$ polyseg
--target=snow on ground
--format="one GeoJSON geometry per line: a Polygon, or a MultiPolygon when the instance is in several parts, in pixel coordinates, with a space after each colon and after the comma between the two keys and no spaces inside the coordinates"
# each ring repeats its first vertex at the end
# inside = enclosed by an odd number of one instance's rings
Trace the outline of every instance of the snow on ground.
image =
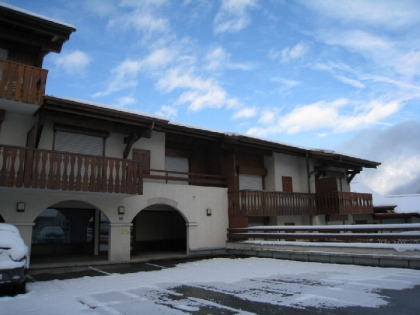
{"type": "Polygon", "coordinates": [[[313,307],[331,308],[352,306],[371,307],[379,307],[388,304],[386,297],[382,296],[380,290],[387,289],[399,290],[411,288],[420,284],[420,270],[312,263],[260,258],[233,259],[225,258],[217,258],[179,264],[175,267],[154,271],[125,274],[112,274],[107,276],[28,283],[28,293],[23,295],[0,297],[0,314],[70,314],[190,314],[208,308],[224,310],[229,314],[251,314],[217,302],[182,294],[182,287],[191,287],[198,291],[205,290],[230,296],[234,299],[264,303],[272,305],[298,308],[313,307]]]}

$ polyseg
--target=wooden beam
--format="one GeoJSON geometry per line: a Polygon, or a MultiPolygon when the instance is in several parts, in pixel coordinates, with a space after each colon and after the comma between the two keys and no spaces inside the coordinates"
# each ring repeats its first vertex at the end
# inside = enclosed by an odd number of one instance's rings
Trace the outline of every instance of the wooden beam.
{"type": "Polygon", "coordinates": [[[126,143],[126,145],[125,149],[123,153],[123,158],[126,160],[132,147],[134,143],[138,141],[139,139],[143,137],[150,138],[151,136],[152,130],[153,130],[155,126],[155,122],[153,121],[151,125],[145,132],[139,133],[133,133],[128,136],[129,137],[124,138],[124,143],[126,143]]]}
{"type": "Polygon", "coordinates": [[[356,171],[349,171],[346,173],[350,176],[347,177],[347,184],[350,184],[351,182],[358,173],[359,175],[360,171],[358,170],[354,170],[356,171]]]}
{"type": "Polygon", "coordinates": [[[44,123],[40,122],[38,122],[36,126],[36,133],[35,144],[35,148],[38,148],[44,125],[44,123]]]}

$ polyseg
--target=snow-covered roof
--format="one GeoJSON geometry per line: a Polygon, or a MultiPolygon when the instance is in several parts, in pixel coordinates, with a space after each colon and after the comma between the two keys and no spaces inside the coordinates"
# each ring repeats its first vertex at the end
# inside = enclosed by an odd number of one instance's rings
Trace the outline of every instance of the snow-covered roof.
{"type": "Polygon", "coordinates": [[[391,195],[385,196],[378,193],[362,183],[358,182],[353,182],[351,188],[352,192],[367,193],[371,194],[373,198],[373,202],[374,206],[396,205],[397,206],[395,210],[396,213],[420,213],[420,194],[400,195],[391,195]]]}
{"type": "Polygon", "coordinates": [[[4,3],[0,2],[0,7],[3,7],[17,12],[20,13],[50,22],[55,24],[74,29],[74,30],[77,29],[73,25],[56,20],[33,12],[4,3]]]}
{"type": "Polygon", "coordinates": [[[379,163],[362,159],[357,157],[353,157],[345,154],[339,154],[332,150],[312,149],[306,147],[294,145],[287,143],[268,139],[260,138],[249,135],[225,131],[213,130],[198,126],[194,126],[169,120],[161,115],[155,115],[139,111],[118,106],[71,98],[65,98],[46,95],[46,101],[52,100],[52,103],[59,101],[72,102],[82,105],[86,105],[104,109],[108,109],[129,114],[136,115],[154,120],[159,120],[163,122],[163,126],[170,129],[188,129],[189,132],[193,130],[222,138],[236,138],[240,141],[246,143],[253,143],[259,145],[267,146],[275,150],[276,147],[283,152],[285,150],[288,152],[297,152],[300,154],[304,154],[307,152],[320,158],[336,158],[336,156],[340,156],[352,161],[347,162],[359,163],[365,167],[370,167],[379,165],[379,163]]]}

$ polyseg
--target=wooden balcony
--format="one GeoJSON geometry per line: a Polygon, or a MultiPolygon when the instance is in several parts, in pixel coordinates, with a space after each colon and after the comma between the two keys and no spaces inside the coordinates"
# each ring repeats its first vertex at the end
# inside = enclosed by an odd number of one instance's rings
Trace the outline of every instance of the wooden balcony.
{"type": "Polygon", "coordinates": [[[169,184],[177,184],[192,185],[203,186],[222,187],[226,187],[227,183],[226,181],[226,177],[218,175],[191,173],[173,171],[152,169],[145,169],[142,177],[154,180],[169,184]]]}
{"type": "Polygon", "coordinates": [[[315,195],[308,193],[293,193],[279,192],[243,190],[245,191],[236,191],[228,193],[229,205],[229,216],[269,216],[292,215],[316,215],[316,210],[315,195]]]}
{"type": "Polygon", "coordinates": [[[229,216],[233,217],[244,216],[270,216],[293,215],[310,215],[333,214],[373,214],[372,194],[344,192],[335,192],[318,194],[302,193],[291,193],[263,191],[249,191],[239,191],[229,192],[229,216]]]}
{"type": "Polygon", "coordinates": [[[329,192],[327,193],[320,193],[316,194],[317,206],[317,213],[320,214],[374,214],[373,206],[372,195],[363,193],[341,192],[329,192]]]}
{"type": "Polygon", "coordinates": [[[43,69],[18,63],[2,59],[0,59],[0,98],[24,103],[41,105],[43,101],[43,96],[45,93],[45,85],[48,71],[43,69]]]}
{"type": "Polygon", "coordinates": [[[138,161],[85,155],[45,150],[0,145],[0,186],[9,187],[43,189],[47,189],[67,191],[75,191],[132,194],[142,194],[143,181],[142,176],[142,163],[138,161]]]}

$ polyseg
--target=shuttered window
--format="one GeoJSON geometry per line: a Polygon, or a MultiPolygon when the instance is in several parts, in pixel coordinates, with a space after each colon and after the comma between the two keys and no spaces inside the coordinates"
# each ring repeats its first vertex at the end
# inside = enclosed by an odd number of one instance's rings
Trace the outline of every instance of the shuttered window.
{"type": "MultiPolygon", "coordinates": [[[[188,158],[180,157],[165,156],[165,169],[168,171],[182,172],[189,173],[189,162],[188,158]]],[[[188,174],[169,174],[169,176],[173,177],[188,178],[188,174]]],[[[168,183],[170,183],[183,184],[188,185],[188,181],[168,181],[168,183]]]]}
{"type": "Polygon", "coordinates": [[[263,190],[263,177],[259,175],[241,174],[239,174],[239,189],[242,190],[263,190]]]}
{"type": "Polygon", "coordinates": [[[293,186],[292,177],[284,176],[282,178],[282,182],[283,192],[293,192],[293,186]]]}
{"type": "Polygon", "coordinates": [[[88,155],[103,156],[104,150],[104,138],[95,136],[73,133],[66,132],[57,130],[55,134],[55,138],[54,149],[57,151],[62,151],[66,152],[83,154],[88,155]]]}

